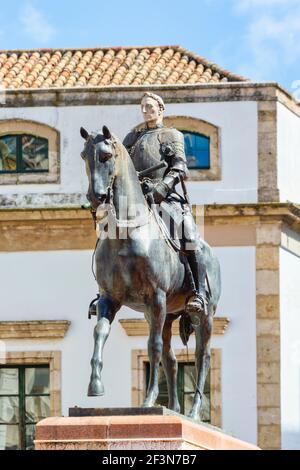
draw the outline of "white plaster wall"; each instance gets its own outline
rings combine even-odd
[[[280,319],[281,325],[281,405],[282,449],[295,449],[300,450],[300,291],[299,287],[300,271],[300,261],[299,257],[284,249],[280,249],[280,309],[281,315]]]
[[[117,320],[113,325],[111,335],[105,347],[103,378],[106,389],[106,396],[99,398],[88,398],[86,395],[90,372],[90,360],[93,348],[93,328],[96,320],[87,320],[87,305],[96,292],[96,286],[91,274],[91,251],[59,251],[55,252],[14,253],[0,253],[0,279],[1,293],[0,320],[21,320],[64,319],[73,322],[64,340],[48,341],[6,341],[6,349],[10,351],[43,350],[62,350],[62,400],[63,414],[67,415],[68,408],[76,405],[86,407],[131,406],[131,349],[146,349],[146,337],[128,337]],[[217,248],[216,252],[221,262],[223,289],[217,316],[227,316],[232,320],[226,335],[213,338],[212,347],[222,348],[222,387],[223,429],[248,442],[256,443],[256,346],[255,323],[255,248]],[[136,317],[141,315],[124,308],[120,312],[117,318]],[[182,349],[181,341],[177,338],[174,342],[174,348]],[[190,348],[194,347],[194,338],[191,339]]]
[[[193,182],[189,184],[192,203],[249,203],[257,201],[257,104],[253,102],[221,102],[219,103],[200,103],[168,104],[166,115],[180,115],[189,116],[205,120],[220,128],[220,142],[222,165],[222,180],[215,182]],[[87,184],[83,163],[79,156],[83,146],[83,141],[79,134],[80,125],[90,130],[100,129],[104,123],[118,136],[122,138],[136,125],[142,121],[139,105],[126,105],[121,106],[50,107],[43,107],[0,109],[0,119],[7,119],[18,118],[32,120],[47,124],[55,128],[61,132],[61,184],[55,185],[32,185],[4,186],[0,187],[0,194],[43,193],[86,193]]]
[[[300,118],[279,102],[277,105],[278,119],[277,129],[278,133],[278,186],[280,194],[280,201],[283,202],[289,201],[299,203],[300,201],[300,187],[299,183],[300,165]]]

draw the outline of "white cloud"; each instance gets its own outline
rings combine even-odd
[[[249,25],[246,37],[246,41],[254,57],[254,67],[263,71],[265,75],[270,77],[279,67],[289,66],[294,64],[299,61],[300,55],[300,9],[297,8],[296,14],[292,11],[287,13],[278,19],[270,15],[261,16],[253,20]]]
[[[281,6],[289,8],[295,6],[300,6],[300,0],[233,0],[233,2],[238,9],[241,10],[245,10],[259,8],[264,8],[264,9],[268,8]]]
[[[40,44],[43,43],[47,43],[55,34],[55,29],[47,20],[42,13],[38,10],[32,5],[28,4],[22,9],[20,17],[20,21],[23,27],[23,31],[35,41]]]

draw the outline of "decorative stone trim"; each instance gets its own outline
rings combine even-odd
[[[148,336],[149,330],[147,321],[142,318],[137,318],[133,319],[120,319],[119,321],[128,336]],[[213,322],[213,335],[223,335],[226,331],[229,325],[230,321],[228,318],[222,317],[216,317]],[[179,335],[179,321],[177,320],[173,322],[173,327],[172,329],[173,335]]]
[[[0,356],[0,365],[41,365],[49,365],[50,369],[50,408],[51,416],[61,416],[61,351],[27,351],[25,352],[6,352],[4,357]]]
[[[211,403],[211,424],[218,427],[222,427],[222,404],[221,381],[221,350],[214,348],[211,351],[210,385],[211,389],[210,399]],[[147,350],[132,350],[132,407],[139,407],[142,403],[144,399],[146,385],[145,380],[145,366],[149,361]],[[193,360],[194,362],[195,354],[195,350],[190,350],[188,355],[186,350],[182,349],[183,350],[176,350],[175,354],[178,362],[185,362]]]
[[[0,135],[19,134],[25,133],[44,138],[48,140],[49,158],[49,171],[46,173],[22,173],[0,174],[0,184],[7,184],[11,185],[20,184],[33,184],[56,183],[60,183],[60,135],[57,130],[47,125],[38,122],[18,119],[11,119],[7,120],[0,120]]]
[[[48,321],[0,321],[0,339],[63,339],[68,331],[71,322],[64,320],[60,321],[52,320]]]

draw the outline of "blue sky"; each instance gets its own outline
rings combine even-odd
[[[290,91],[300,87],[300,0],[153,0],[146,2],[134,0],[11,0],[1,3],[0,49],[16,49],[70,47],[84,47],[134,45],[157,45],[178,44],[199,54],[227,69],[246,76],[254,80],[278,82]]]

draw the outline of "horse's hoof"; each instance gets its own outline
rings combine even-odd
[[[141,406],[141,408],[149,408],[154,407],[154,404],[151,403],[147,401],[145,401]]]
[[[188,414],[188,418],[189,418],[196,422],[200,422],[200,418],[198,413],[191,412]]]
[[[89,385],[87,394],[89,397],[98,396],[103,396],[104,394],[104,388],[102,383],[100,382],[91,382]]]
[[[178,404],[179,405],[169,406],[168,407],[169,409],[177,413],[180,413],[181,411],[180,405]]]
[[[148,398],[147,400],[146,398],[141,406],[143,408],[148,408],[155,407],[156,399],[154,399]]]

